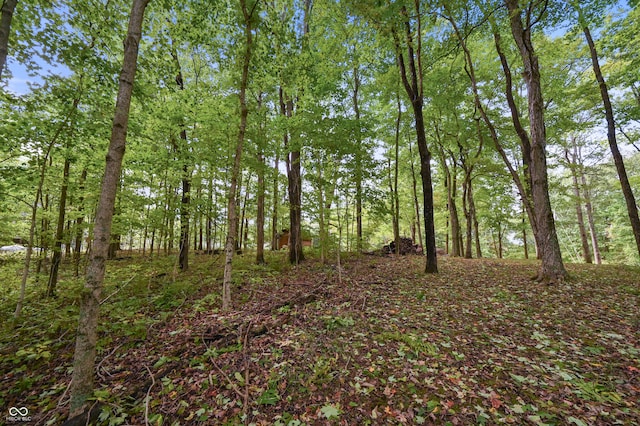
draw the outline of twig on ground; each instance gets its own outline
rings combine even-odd
[[[106,356],[100,361],[96,367],[96,373],[100,378],[101,380],[105,380],[105,378],[100,372],[102,364],[112,355],[121,347],[124,345],[122,343],[115,348]],[[107,372],[108,376],[112,376],[112,375]]]
[[[70,381],[62,395],[60,397],[57,406],[57,408],[62,407],[60,406],[64,405],[63,401],[69,390],[72,383],[72,380],[70,380]]]
[[[222,369],[217,364],[212,356],[208,356],[211,362],[215,368],[225,379],[230,386],[239,397],[242,400],[244,400],[244,394],[240,391],[236,385]],[[202,335],[202,340],[208,351],[210,347]]]
[[[145,400],[145,425],[149,425],[149,406],[150,394],[151,390],[155,384],[155,379],[151,371],[147,365],[145,363],[145,367],[151,377],[152,381],[152,383],[148,388]]]
[[[249,334],[253,325],[250,320],[246,326],[244,335],[243,354],[245,361],[245,374],[244,378],[245,384],[245,389],[243,403],[243,409],[244,421],[245,425],[249,425],[248,421],[249,391],[249,380],[250,372],[249,365],[250,357],[248,353],[249,339]]]
[[[101,305],[105,303],[106,301],[119,292],[130,283],[131,283],[136,276],[135,274],[134,276],[120,286],[112,293],[104,299],[99,303]]]

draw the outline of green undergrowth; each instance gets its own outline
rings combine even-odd
[[[425,275],[423,257],[346,256],[340,269],[334,264],[322,264],[313,258],[294,268],[288,264],[286,253],[267,253],[267,265],[255,265],[251,254],[235,257],[232,311],[220,311],[222,256],[194,256],[188,273],[177,272],[174,257],[125,259],[110,262],[103,292],[94,400],[104,403],[100,424],[210,425],[415,424],[506,424],[561,425],[634,424],[640,423],[640,317],[640,268],[622,266],[567,265],[572,278],[556,286],[530,281],[537,267],[536,261],[439,259],[439,275]],[[66,266],[63,272],[56,299],[43,298],[44,284],[30,283],[23,317],[17,324],[3,323],[0,339],[0,406],[26,406],[40,424],[57,424],[65,417],[81,280],[71,277]],[[9,317],[16,304],[6,291],[0,309]],[[0,272],[5,277],[21,265],[3,263]]]
[[[43,274],[36,276],[32,270],[27,284],[24,305],[20,319],[12,319],[18,297],[24,258],[16,255],[3,257],[0,266],[0,313],[4,319],[0,328],[0,376],[5,376],[0,385],[0,406],[5,407],[10,402],[14,405],[34,407],[36,411],[49,410],[57,406],[66,386],[61,382],[70,373],[79,306],[79,296],[84,284],[83,277],[73,277],[73,265],[63,262],[55,298],[45,297],[48,276]],[[136,347],[138,343],[146,340],[154,327],[162,327],[177,312],[186,308],[201,312],[219,310],[223,260],[221,256],[192,256],[189,272],[182,273],[177,269],[175,256],[165,257],[143,257],[133,255],[108,262],[102,295],[97,351],[99,360],[113,350],[113,345],[119,345],[124,349]],[[243,286],[245,280],[257,283],[262,282],[260,276],[271,277],[287,266],[282,254],[269,255],[271,266],[255,266],[249,257],[235,256],[236,288]],[[37,386],[41,392],[31,392]],[[15,395],[28,395],[19,399]],[[104,395],[99,393],[99,399],[104,399]],[[53,366],[53,371],[46,371]]]

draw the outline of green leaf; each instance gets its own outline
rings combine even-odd
[[[525,411],[522,405],[516,404],[511,407],[511,411],[512,411],[517,414],[523,414]]]
[[[320,411],[321,411],[322,415],[327,419],[336,418],[340,415],[340,409],[335,406],[331,404],[330,404],[323,406]]]
[[[581,420],[572,416],[570,417],[568,417],[567,420],[569,423],[573,423],[577,425],[578,426],[588,426],[588,424]]]
[[[258,405],[275,405],[281,398],[276,389],[267,389],[266,391],[262,393],[258,399],[256,401]]]

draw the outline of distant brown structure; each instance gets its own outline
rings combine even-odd
[[[284,229],[276,234],[276,250],[280,250],[286,247],[288,247],[289,243],[289,238],[290,234],[288,229]],[[302,243],[303,247],[312,247],[312,240],[303,238]]]

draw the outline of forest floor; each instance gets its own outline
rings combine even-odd
[[[101,405],[103,424],[221,425],[225,424],[290,425],[443,424],[558,424],[569,425],[640,424],[640,267],[567,265],[572,278],[556,287],[530,281],[536,270],[535,261],[439,258],[439,275],[424,275],[424,259],[417,256],[400,257],[349,256],[340,268],[310,260],[295,268],[286,264],[285,253],[269,253],[267,266],[253,265],[250,254],[236,258],[233,311],[219,311],[222,257],[194,256],[189,272],[178,274],[171,258],[127,258],[109,263],[100,328],[95,399]],[[16,325],[6,320],[0,328],[0,424],[7,419],[8,407],[27,407],[33,424],[60,424],[66,416],[77,312],[76,296],[83,280],[63,275],[57,300],[42,298],[46,282],[31,287],[23,320]],[[0,315],[9,319],[15,306],[20,262],[4,261],[0,270]]]

